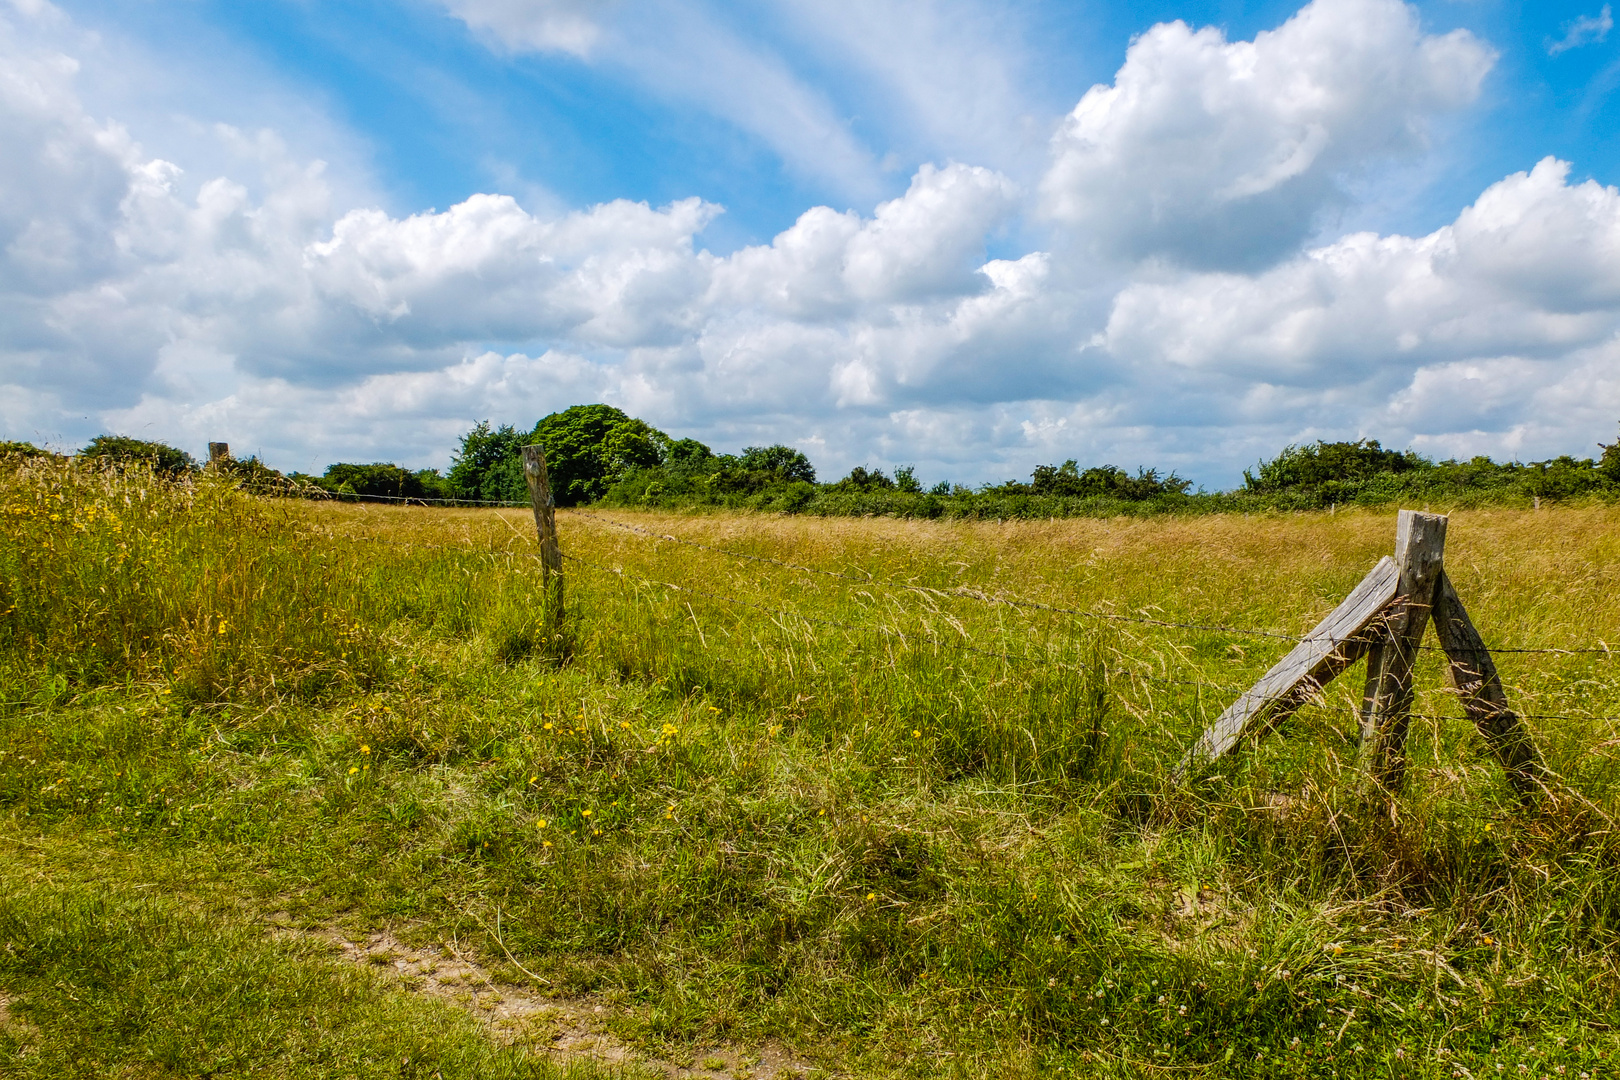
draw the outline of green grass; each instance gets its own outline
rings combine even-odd
[[[36,462],[0,480],[0,828],[6,836],[0,977],[25,1067],[46,1073],[357,1075],[401,1067],[379,1049],[431,1028],[444,1075],[523,1075],[542,1066],[408,997],[264,933],[264,914],[473,945],[515,983],[543,977],[557,993],[594,995],[615,1035],[650,1052],[703,1057],[705,1046],[779,1039],[831,1073],[867,1076],[1383,1076],[1522,1075],[1603,1075],[1620,1046],[1620,860],[1611,822],[1620,808],[1620,687],[1606,655],[1500,654],[1510,698],[1530,720],[1561,794],[1537,814],[1523,813],[1446,691],[1437,657],[1421,657],[1411,779],[1394,825],[1372,821],[1355,802],[1354,677],[1190,789],[1166,777],[1200,728],[1289,647],[1286,641],[989,604],[947,592],[961,587],[1081,610],[1302,633],[1393,545],[1393,513],[1004,524],[620,514],[651,532],[873,580],[865,584],[655,540],[576,513],[558,515],[569,566],[564,639],[549,638],[526,514],[261,502],[206,483],[193,489]],[[1616,632],[1620,510],[1458,512],[1451,524],[1447,568],[1488,642],[1505,648],[1593,643]],[[215,1000],[229,984],[242,1001],[193,1019],[182,1003]]]

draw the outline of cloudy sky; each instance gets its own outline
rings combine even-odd
[[[524,426],[567,404],[604,401],[721,450],[779,441],[805,449],[826,479],[856,466],[914,465],[924,482],[1004,480],[1050,460],[1159,466],[1218,489],[1288,442],[1366,437],[1436,456],[1593,454],[1620,423],[1620,44],[1607,4],[1481,0],[1315,0],[1307,5],[1236,0],[335,0],[0,0],[0,436],[72,448],[105,430],[202,449],[213,438],[288,470],[359,459],[445,467],[458,435],[480,418]]]

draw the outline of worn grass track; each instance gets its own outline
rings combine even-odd
[[[1386,1076],[1604,1074],[1619,1046],[1617,809],[1620,679],[1606,654],[1501,653],[1503,678],[1561,782],[1542,813],[1523,815],[1445,690],[1437,656],[1420,660],[1411,782],[1394,827],[1370,822],[1353,800],[1355,685],[1342,686],[1192,789],[1164,779],[1200,727],[1289,647],[1284,639],[1138,620],[1302,634],[1393,544],[1393,513],[991,524],[632,514],[614,518],[652,532],[844,576],[798,570],[650,537],[580,513],[560,512],[569,610],[564,640],[544,636],[530,521],[519,512],[264,503],[209,484],[179,490],[145,478],[40,464],[0,479],[0,823],[7,845],[0,980],[15,1059],[136,1075],[318,1075],[421,1021],[397,991],[333,972],[264,932],[264,914],[470,944],[512,981],[603,1002],[614,1037],[668,1058],[777,1039],[831,1075]],[[1620,510],[1599,507],[1458,512],[1449,530],[1447,570],[1493,648],[1595,646],[1620,628]],[[137,1009],[155,980],[106,980],[108,949],[168,971],[190,954],[243,958],[236,980],[279,1008],[226,1009],[208,1030],[182,1021],[185,1007]],[[545,1060],[448,1023],[442,1075],[545,1074]],[[232,1023],[263,1036],[312,1029],[327,1055],[202,1057]],[[140,1038],[111,1037],[99,1017],[110,1008],[140,1017]],[[1123,619],[983,602],[998,595]],[[357,1014],[322,1007],[332,993],[366,1003]]]

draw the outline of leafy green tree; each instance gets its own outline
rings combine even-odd
[[[172,478],[185,475],[196,470],[197,464],[188,452],[160,442],[139,440],[123,436],[99,435],[79,452],[79,456],[117,464],[146,463],[157,473]]]
[[[1620,482],[1620,440],[1613,444],[1599,444],[1603,451],[1601,458],[1597,465],[1597,469],[1609,480]]]
[[[715,472],[721,464],[710,448],[696,439],[684,438],[671,441],[666,448],[664,467],[669,474],[678,476]]]
[[[447,485],[454,497],[496,501],[522,501],[528,498],[527,485],[522,473],[520,449],[525,440],[511,425],[505,425],[492,429],[487,420],[480,422],[462,438],[446,479]]]
[[[1313,446],[1288,446],[1272,460],[1258,463],[1258,475],[1245,470],[1245,489],[1252,492],[1268,492],[1321,489],[1330,484],[1345,485],[1360,483],[1379,475],[1405,473],[1432,467],[1432,463],[1414,452],[1403,452],[1383,449],[1378,440],[1364,440],[1352,442],[1318,442]]]
[[[546,417],[537,424],[526,441],[538,443],[544,447],[553,494],[558,505],[576,505],[596,500],[631,470],[656,468],[664,464],[664,452],[671,442],[666,434],[614,407],[603,404],[577,405]]]
[[[845,477],[832,486],[836,490],[870,492],[874,491],[895,490],[896,483],[879,469],[869,471],[863,466],[857,466]]]
[[[898,490],[907,493],[919,493],[923,490],[921,483],[916,479],[914,467],[910,466],[896,467],[894,479]]]
[[[318,483],[327,490],[339,494],[353,494],[370,496],[419,498],[430,497],[420,477],[415,473],[395,464],[378,462],[369,464],[337,463],[328,466]]]
[[[1076,461],[1070,458],[1060,466],[1045,465],[1035,468],[1029,489],[1033,494],[1077,498],[1104,496],[1136,501],[1167,495],[1182,495],[1191,484],[1172,473],[1162,477],[1155,469],[1139,468],[1135,477],[1117,466],[1107,465],[1080,470]]]
[[[810,461],[802,452],[787,446],[778,444],[766,447],[747,446],[739,457],[742,468],[773,473],[780,480],[815,482],[815,471]]]

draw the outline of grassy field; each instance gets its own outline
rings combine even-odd
[[[1394,512],[992,523],[558,512],[568,571],[561,633],[550,632],[526,513],[256,501],[206,481],[193,488],[39,462],[0,476],[0,1071],[16,1076],[599,1076],[603,1067],[563,1058],[535,1039],[495,1037],[469,1010],[336,961],[322,934],[384,930],[415,947],[454,941],[514,988],[591,1005],[609,1037],[663,1063],[701,1065],[714,1050],[779,1045],[827,1076],[1610,1076],[1620,1049],[1620,679],[1606,653],[1500,652],[1503,678],[1558,780],[1545,807],[1522,812],[1446,689],[1436,653],[1420,657],[1410,785],[1392,825],[1369,818],[1355,798],[1357,670],[1264,741],[1185,788],[1166,776],[1202,727],[1290,646],[1277,636],[1305,632],[1393,545]],[[1450,522],[1447,570],[1493,648],[1596,647],[1620,633],[1620,507],[1459,511]],[[1090,614],[986,602],[999,595]]]

